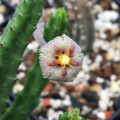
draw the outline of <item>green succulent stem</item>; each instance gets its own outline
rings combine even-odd
[[[28,111],[32,112],[31,111],[30,107],[31,108],[37,107],[33,104],[37,101],[36,105],[38,102],[39,104],[39,99],[37,98],[39,98],[41,93],[47,84],[48,84],[49,80],[48,79],[44,79],[44,81],[41,74],[40,66],[39,65],[39,61],[38,57],[39,53],[37,53],[35,62],[34,63],[31,68],[30,68],[28,72],[27,77],[25,84],[25,86],[22,92],[19,92],[15,100],[10,108],[8,108],[2,119],[3,120],[26,120],[29,115]]]
[[[40,68],[38,56],[39,56],[39,52],[38,50],[36,57],[36,59],[33,65],[29,70],[27,74],[26,81],[23,91],[17,94],[16,98],[11,107],[7,109],[7,110],[3,116],[3,119],[1,120],[25,120],[27,119],[29,115],[38,104],[40,99],[40,96],[42,91],[46,86],[49,82],[49,80],[47,79],[42,78],[41,70]],[[49,22],[45,25],[44,30],[44,39],[47,41],[49,41],[55,37],[62,35],[66,30],[66,29],[68,22],[65,21],[68,21],[67,14],[67,12],[63,9],[58,9],[56,13],[51,16],[55,16],[50,18]],[[46,32],[51,32],[51,35],[47,36]],[[64,30],[62,27],[64,22]],[[58,15],[60,19],[55,20],[58,18]],[[46,25],[48,26],[46,30]],[[54,22],[54,23],[52,22],[53,20]],[[63,19],[60,18],[65,18]],[[59,32],[57,31],[60,30]]]
[[[43,7],[45,0],[22,0],[13,17],[9,22],[2,36],[1,40],[0,40],[2,44],[0,47],[0,113],[1,113],[5,106],[7,101],[8,101],[8,97],[11,91],[15,81],[15,78],[16,72],[22,60],[23,53],[33,32],[35,29],[35,27],[42,13]]]
[[[66,29],[68,25],[69,21],[67,17],[67,13],[64,8],[60,8],[62,9],[57,9],[56,13],[51,15],[50,18],[49,22],[46,24],[45,23],[43,38],[44,36],[44,39],[48,42],[50,40],[51,40],[56,37],[66,33],[68,31]]]

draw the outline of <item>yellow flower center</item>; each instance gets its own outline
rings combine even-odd
[[[61,55],[61,57],[60,55],[58,60],[60,64],[64,66],[65,65],[69,65],[70,61],[70,57],[68,55],[64,54]]]

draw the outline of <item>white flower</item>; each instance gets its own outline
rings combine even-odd
[[[82,64],[83,58],[83,53],[81,53],[81,49],[79,45],[76,43],[69,37],[65,35],[61,35],[63,36],[57,37],[44,45],[44,46],[41,47],[40,52],[40,65],[42,70],[43,78],[47,78],[51,80],[58,81],[63,81],[68,82],[73,80],[77,75],[80,70]]]

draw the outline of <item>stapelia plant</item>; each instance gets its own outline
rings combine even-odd
[[[74,108],[72,112],[66,112],[62,114],[59,116],[59,120],[84,120],[83,117],[80,116],[80,110],[77,108],[75,108],[75,110]]]
[[[60,82],[63,78],[64,81],[70,81],[74,78],[76,73],[80,70],[81,62],[82,64],[83,55],[79,46],[72,40],[67,36],[61,34],[65,33],[67,24],[68,24],[67,14],[64,9],[62,10],[58,9],[57,14],[52,15],[49,22],[45,26],[44,33],[43,37],[48,43],[46,44],[42,47],[40,51],[40,62],[42,70],[43,76],[42,78],[38,57],[39,53],[38,51],[36,58],[36,59],[33,65],[29,70],[27,76],[25,86],[22,92],[18,93],[18,94],[14,102],[10,108],[8,108],[2,117],[2,120],[27,120],[29,115],[39,102],[40,95],[42,91],[50,80],[54,77],[55,77],[54,81],[58,79]],[[18,9],[16,11],[14,16],[6,28],[4,33],[0,39],[0,113],[1,113],[7,101],[10,92],[14,83],[15,74],[19,65],[21,61],[22,56],[32,32],[33,32],[38,21],[43,7],[44,0],[22,0],[20,5]],[[53,59],[48,59],[50,60],[48,64],[45,64],[43,61],[47,60],[42,55],[44,51],[45,47],[44,48],[45,45],[49,48],[50,47],[52,47],[51,51],[49,52],[54,53],[52,58],[56,59],[56,61],[52,61]],[[49,71],[50,70],[53,72],[56,69],[61,71],[56,74],[56,76],[52,75],[52,77]],[[46,76],[44,71],[48,71],[48,75]],[[62,35],[61,37],[56,38],[53,40],[53,38],[59,36]],[[55,42],[58,44],[53,44],[53,41],[54,41]],[[47,65],[46,70],[44,67]],[[49,79],[44,79],[44,78],[48,78]],[[61,70],[59,69],[57,68],[61,68]],[[51,40],[50,42],[47,41]],[[50,69],[48,69],[49,66]],[[57,65],[56,63],[57,60]]]
[[[42,76],[40,67],[39,62],[39,50],[36,56],[36,59],[33,65],[29,70],[27,74],[26,80],[23,91],[22,91],[17,95],[15,100],[10,108],[8,108],[4,115],[3,114],[2,120],[11,120],[12,117],[12,120],[26,120],[34,108],[38,105],[41,93],[47,84],[48,84],[49,80],[50,79],[44,79]],[[57,36],[62,35],[66,31],[68,23],[67,12],[63,9],[57,9],[56,13],[51,15],[55,17],[50,17],[50,19],[48,23],[45,25],[44,29],[44,34],[47,32],[51,32],[51,33],[50,37],[47,37],[47,41],[51,40],[52,39]],[[43,34],[43,32],[40,30],[42,26],[41,27],[41,23],[37,25],[37,29],[35,30],[34,35],[36,40],[39,41],[40,46],[44,45],[46,43],[42,36]],[[64,29],[62,28],[62,24],[64,24],[65,25]],[[50,21],[54,20],[54,24],[50,22]],[[59,31],[59,32],[56,31],[60,30]],[[45,27],[48,26],[47,28]],[[51,29],[52,28],[54,29]]]
[[[28,43],[30,37],[36,27],[36,25],[42,13],[42,11],[44,3],[45,0],[21,0],[21,4],[20,5],[16,11],[13,17],[10,21],[5,30],[2,36],[1,38],[0,36],[0,113],[1,113],[5,106],[7,101],[8,101],[8,97],[11,91],[15,81],[15,78],[16,72],[22,60],[23,53]]]

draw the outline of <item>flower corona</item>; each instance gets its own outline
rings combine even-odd
[[[43,77],[52,80],[59,81],[63,82],[62,81],[68,82],[73,80],[76,76],[80,70],[82,64],[83,58],[83,53],[81,53],[81,49],[79,45],[76,43],[69,37],[65,35],[61,35],[63,36],[57,37],[46,44],[40,49],[40,63],[42,71]]]

